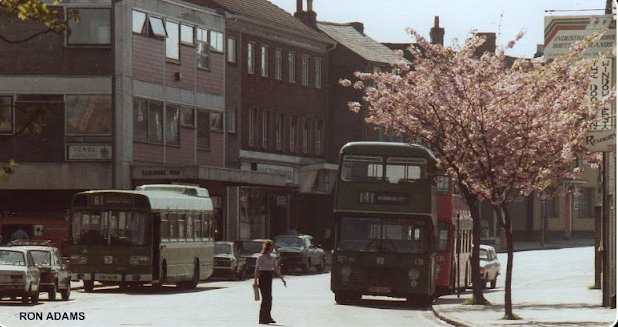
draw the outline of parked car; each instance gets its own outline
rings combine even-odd
[[[315,266],[316,270],[320,272],[324,271],[325,267],[325,255],[324,250],[314,244],[312,236],[300,234],[286,234],[275,237],[281,259],[281,269],[285,272],[291,272],[295,269],[300,269],[304,272],[308,272],[311,266]]]
[[[214,254],[214,276],[225,276],[231,280],[238,279],[242,279],[245,277],[246,267],[246,258],[240,255],[240,244],[237,242],[220,241],[215,243]]]
[[[256,261],[259,256],[264,242],[272,240],[264,239],[255,239],[253,240],[244,240],[240,241],[241,252],[240,255],[246,259],[246,272],[251,276],[253,276],[256,264]],[[279,259],[279,255],[277,247],[275,242],[275,246],[271,255],[275,257],[278,263]]]
[[[29,300],[33,304],[38,303],[39,297],[40,275],[39,269],[36,266],[31,252],[28,248],[18,247],[2,246],[0,249],[0,300],[7,296],[13,299],[20,297],[23,304],[28,304]]]
[[[40,272],[40,283],[39,292],[47,292],[49,300],[55,300],[58,292],[61,294],[61,298],[65,301],[69,299],[71,291],[71,273],[66,262],[62,258],[60,250],[56,247],[52,246],[49,242],[33,241],[14,241],[9,244],[13,247],[27,248],[32,255],[36,266]]]
[[[479,249],[480,251],[479,257],[480,259],[480,272],[484,288],[486,285],[488,281],[491,288],[495,288],[500,272],[500,264],[494,247],[487,245],[481,245]]]

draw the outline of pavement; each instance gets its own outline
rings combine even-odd
[[[497,326],[539,326],[548,327],[567,326],[571,327],[578,326],[590,327],[595,326],[616,326],[617,310],[608,308],[602,306],[602,291],[598,289],[590,289],[591,283],[589,277],[568,284],[554,283],[544,283],[532,289],[512,288],[512,303],[513,313],[522,318],[517,320],[504,320],[504,282],[505,274],[501,273],[502,283],[499,278],[497,289],[485,289],[483,293],[490,305],[469,305],[464,302],[472,299],[472,290],[467,290],[459,295],[453,294],[440,297],[433,302],[432,309],[435,315],[442,320],[452,325],[474,327]],[[526,242],[514,242],[514,252],[521,251],[547,249],[555,249],[578,246],[594,246],[594,240],[565,240],[551,242],[542,247],[538,243]],[[504,267],[505,272],[506,260],[500,260]],[[507,252],[495,246],[498,252]]]

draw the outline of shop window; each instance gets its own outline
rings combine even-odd
[[[66,95],[66,130],[67,135],[111,135],[111,120],[112,112],[110,95]]]
[[[79,11],[80,21],[69,20],[68,25],[70,29],[70,33],[67,33],[67,45],[77,46],[84,45],[111,45],[111,40],[110,9],[106,8],[75,8],[73,7],[69,9],[74,9]]]

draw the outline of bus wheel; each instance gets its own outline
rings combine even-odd
[[[89,292],[87,293],[93,292],[94,285],[94,281],[90,280],[85,280],[84,282],[83,280],[84,290],[85,292]]]
[[[200,272],[199,260],[197,259],[196,258],[194,265],[194,272],[192,281],[188,284],[189,288],[196,288],[199,282]]]

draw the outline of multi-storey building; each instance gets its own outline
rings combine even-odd
[[[45,227],[45,219],[63,219],[73,194],[81,190],[114,188],[125,189],[163,177],[167,181],[189,181],[207,186],[219,204],[225,193],[222,183],[237,177],[223,174],[212,180],[204,177],[225,170],[223,122],[225,103],[225,55],[223,42],[225,30],[225,19],[212,9],[179,1],[124,0],[118,1],[88,1],[67,0],[55,9],[65,16],[72,10],[78,10],[81,20],[70,24],[71,32],[45,34],[19,44],[1,44],[0,96],[2,100],[2,139],[0,161],[15,159],[21,167],[0,189],[0,204],[4,214],[2,233],[5,238],[20,223],[25,224],[31,234],[45,238],[48,232],[64,232]],[[17,134],[20,123],[30,112],[42,109],[45,114],[43,130],[39,133]],[[13,22],[3,27],[3,34],[18,38],[41,28],[34,22]]]

